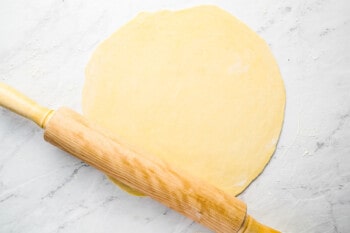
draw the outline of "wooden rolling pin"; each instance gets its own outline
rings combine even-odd
[[[190,176],[170,165],[156,158],[150,159],[143,156],[108,136],[108,132],[91,123],[81,115],[67,108],[63,107],[54,111],[39,105],[14,89],[0,82],[0,105],[22,116],[31,120],[44,129],[44,139],[52,144],[73,155],[110,176],[138,191],[156,200],[218,233],[236,233],[279,232],[257,222],[247,214],[245,203],[215,187],[194,177]]]

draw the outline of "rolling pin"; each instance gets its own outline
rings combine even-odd
[[[248,215],[246,204],[235,197],[195,177],[191,177],[184,172],[159,159],[144,156],[111,137],[107,131],[90,122],[81,115],[66,107],[62,107],[55,111],[39,105],[35,102],[14,89],[0,82],[0,105],[34,122],[44,129],[44,139],[48,142],[71,154],[113,178],[163,204],[218,233],[274,233],[279,232],[258,222]]]

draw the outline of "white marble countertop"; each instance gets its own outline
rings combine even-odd
[[[202,3],[218,5],[235,15],[266,39],[277,59],[284,79],[287,92],[287,103],[284,127],[275,155],[261,176],[239,197],[248,204],[249,212],[259,220],[284,232],[298,233],[325,232],[350,233],[350,2],[345,0],[326,0],[208,1],[142,1],[43,0],[34,1],[18,0],[1,0],[0,8],[0,80],[15,87],[42,104],[54,108],[64,105],[80,111],[81,92],[84,79],[84,68],[96,45],[139,12],[163,9],[179,9]],[[0,232],[26,233],[51,232],[67,233],[72,232],[121,232],[125,233],[154,232],[170,233],[200,232],[204,233],[210,231],[186,218],[147,198],[141,198],[128,195],[115,186],[101,173],[45,142],[42,138],[42,130],[32,123],[0,108]]]

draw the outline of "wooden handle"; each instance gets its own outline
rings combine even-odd
[[[247,215],[245,220],[241,228],[238,232],[239,233],[280,233],[280,232],[276,230],[266,226],[258,222],[253,218],[251,216]]]
[[[34,101],[30,99],[21,93],[9,86],[5,84],[0,82],[0,106],[8,109],[34,122],[42,128],[44,128],[47,120],[53,111],[45,107],[40,106]]]
[[[188,175],[185,172],[177,170],[170,165],[158,159],[143,156],[124,146],[119,142],[111,139],[106,131],[90,123],[80,115],[66,108],[59,108],[47,123],[44,136],[45,140],[88,163],[110,176],[138,191],[145,194],[171,208],[219,233],[238,232],[242,233],[265,232],[278,232],[270,228],[263,226],[246,215],[246,205],[241,201],[217,188]]]

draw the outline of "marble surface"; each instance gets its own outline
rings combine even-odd
[[[298,233],[327,232],[350,233],[350,2],[345,0],[329,0],[203,1],[144,1],[40,0],[36,1],[14,0],[1,0],[0,8],[0,81],[10,84],[44,105],[54,108],[64,105],[80,111],[81,93],[84,77],[84,68],[96,45],[141,11],[154,11],[160,9],[180,9],[204,3],[217,5],[232,13],[260,34],[269,44],[280,66],[287,92],[287,102],[285,122],[276,153],[262,175],[239,197],[248,204],[249,212],[259,220],[284,232]],[[186,218],[149,199],[130,196],[115,186],[101,173],[45,142],[42,138],[42,130],[32,123],[0,108],[0,232],[26,233],[51,232],[67,233],[72,232],[122,232],[128,233],[151,232],[173,233],[198,232],[206,233],[210,231]]]

